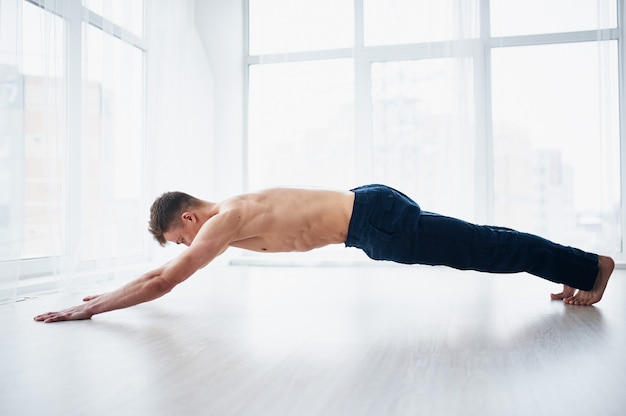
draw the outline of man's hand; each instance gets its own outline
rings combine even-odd
[[[39,315],[33,318],[36,321],[47,323],[71,320],[84,320],[89,319],[94,315],[88,311],[88,304],[86,303],[81,305],[69,308],[56,312],[50,312]],[[102,296],[100,295],[86,296],[82,301],[88,302]]]

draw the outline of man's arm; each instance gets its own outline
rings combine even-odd
[[[85,303],[57,312],[50,312],[36,316],[34,320],[48,323],[67,320],[77,320],[90,319],[93,315],[118,309],[125,308],[156,299],[171,291],[174,287],[188,278],[199,269],[205,266],[229,247],[229,243],[236,237],[241,219],[237,212],[233,211],[216,215],[202,226],[189,248],[182,253],[176,258],[162,266],[143,275],[135,280],[116,290],[103,295],[91,296],[84,298]]]
[[[35,321],[42,321],[47,323],[68,320],[77,320],[90,319],[93,315],[113,310],[129,307],[158,298],[171,290],[173,286],[169,285],[161,276],[167,265],[166,265],[142,275],[143,276],[114,291],[102,295],[90,296],[83,299],[86,303],[72,307],[56,312],[50,312],[36,316]]]
[[[175,259],[167,264],[149,272],[121,287],[111,292],[102,295],[90,296],[83,299],[85,303],[57,312],[50,312],[36,316],[34,320],[48,323],[67,320],[77,320],[90,319],[93,315],[114,310],[125,308],[156,299],[171,291],[176,285],[185,280],[203,265],[198,264],[200,256],[194,255],[194,250],[190,248]]]
[[[175,286],[188,278],[199,269],[209,263],[228,248],[227,239],[220,241],[208,238],[204,238],[199,234],[191,246],[177,257],[163,266],[146,273],[135,280],[116,290],[102,295],[90,296],[83,299],[85,303],[56,312],[49,312],[36,316],[34,320],[48,323],[57,321],[90,319],[93,315],[118,309],[125,308],[156,299],[171,291]]]

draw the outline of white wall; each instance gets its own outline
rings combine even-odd
[[[242,192],[244,188],[245,163],[244,158],[244,52],[244,0],[196,0],[195,23],[201,41],[207,54],[214,79],[214,102],[219,104],[215,106],[214,119],[215,151],[213,163],[215,176],[214,199],[221,199]]]

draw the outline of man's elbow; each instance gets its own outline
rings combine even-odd
[[[159,276],[152,279],[148,282],[148,290],[153,293],[154,297],[159,297],[168,293],[173,290],[176,285],[176,283],[164,278]]]
[[[172,267],[166,267],[162,272],[152,278],[150,283],[153,285],[153,290],[162,295],[167,293],[174,289],[177,285],[185,280],[193,274],[191,269],[184,269]]]

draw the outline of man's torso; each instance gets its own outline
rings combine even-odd
[[[238,196],[224,201],[216,206],[216,215],[235,211],[240,218],[238,222],[240,226],[235,238],[228,245],[261,252],[305,251],[331,244],[345,243],[355,195],[349,191],[337,191],[283,188],[275,188]]]

